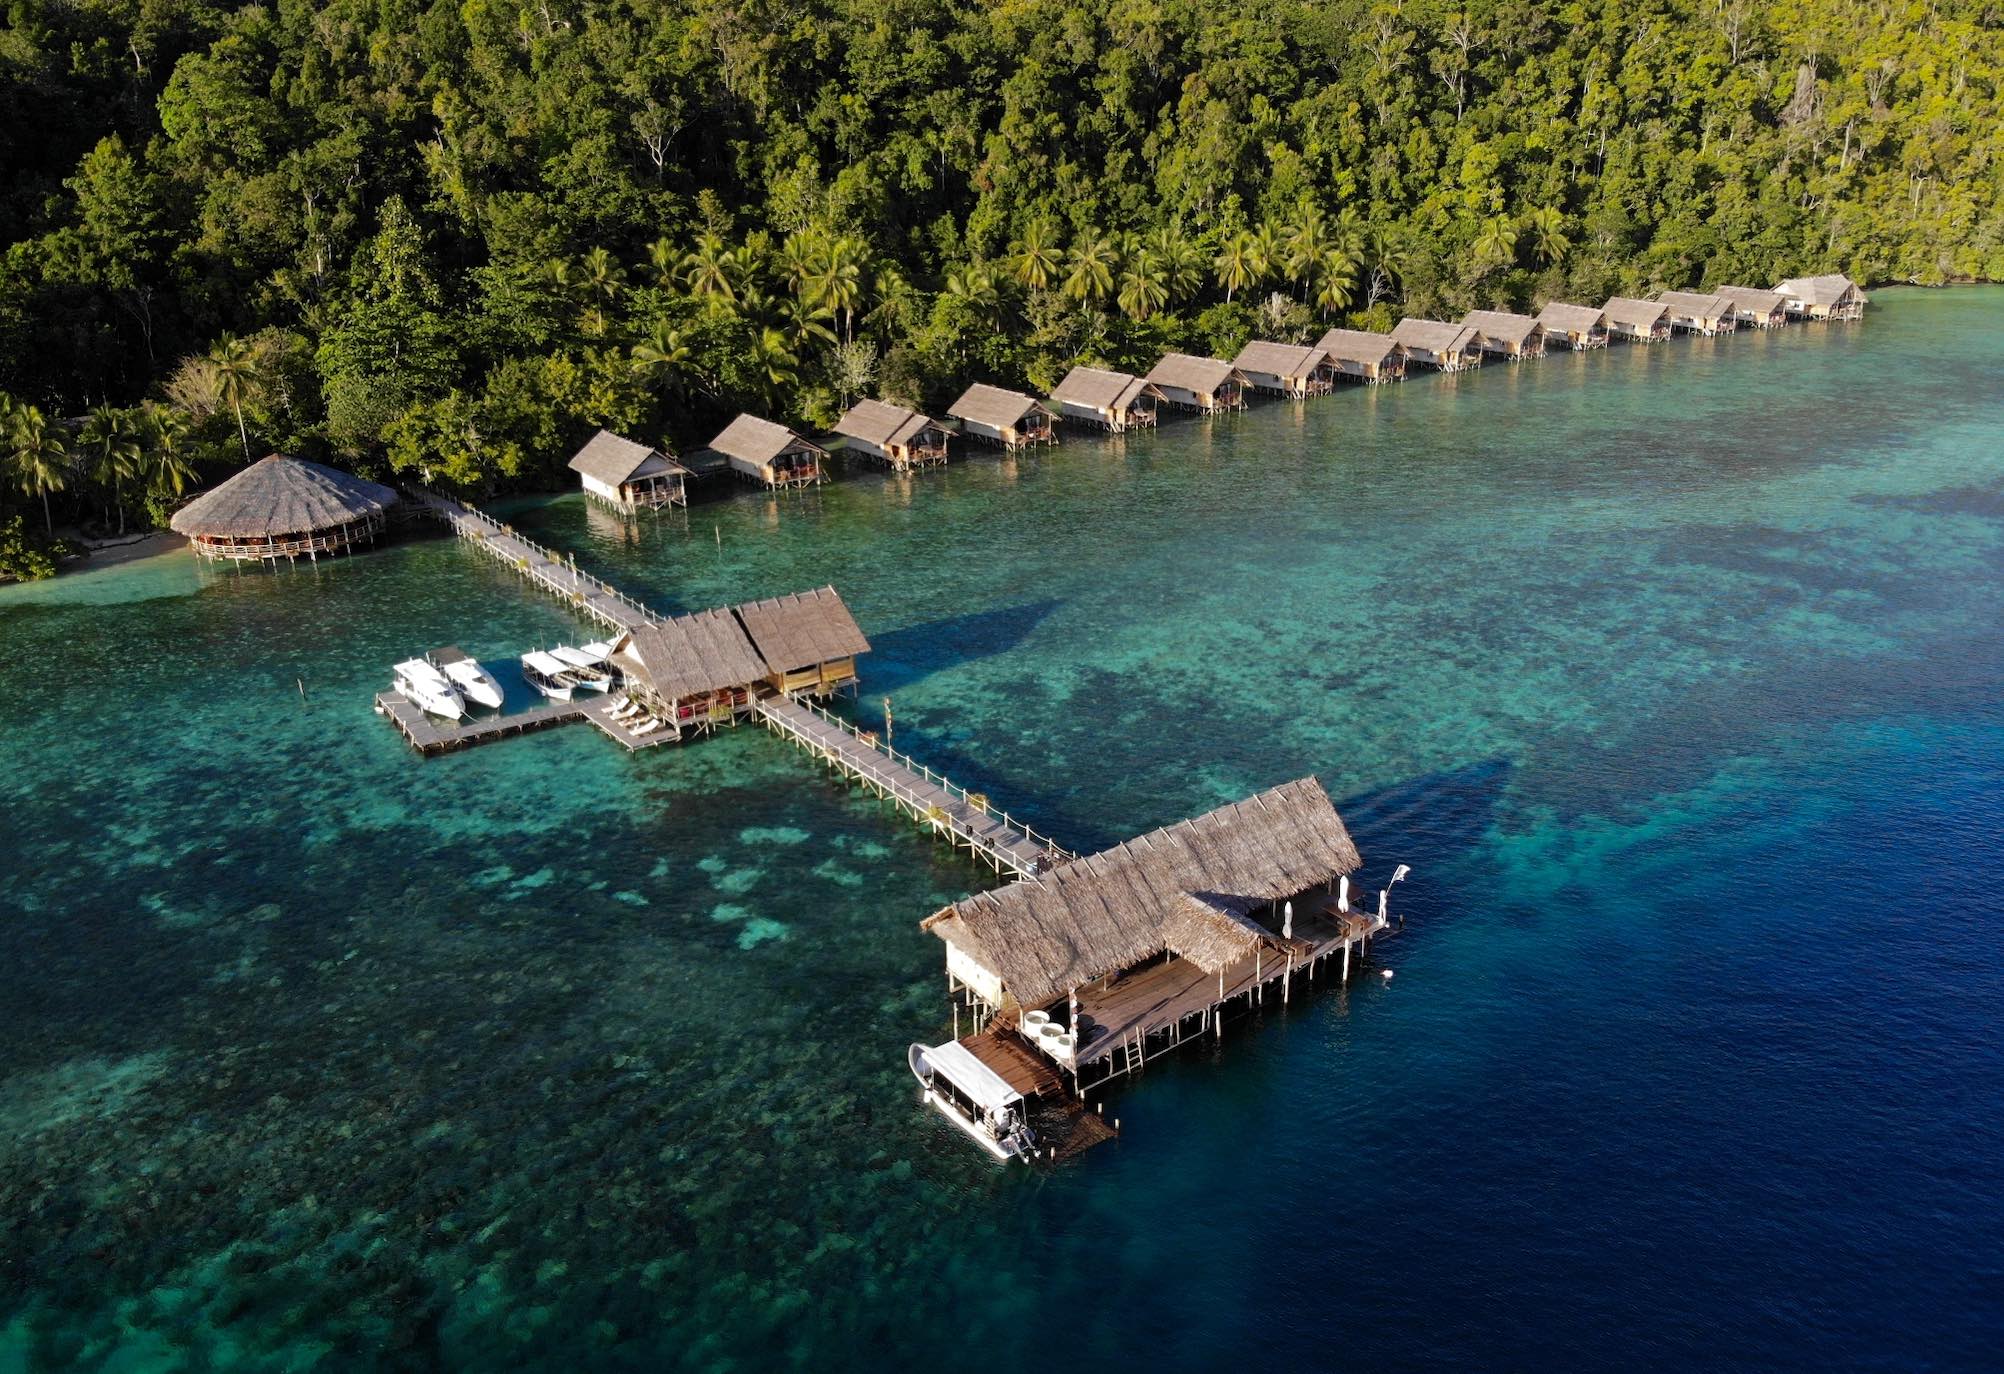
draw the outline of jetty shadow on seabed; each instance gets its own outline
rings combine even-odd
[[[1020,645],[1063,601],[1048,599],[947,617],[869,636],[872,644],[867,667],[868,689],[874,693],[895,694],[941,670],[976,659],[1004,653]]]
[[[1492,827],[1496,809],[1515,769],[1509,758],[1497,757],[1407,780],[1339,801],[1337,807],[1368,865],[1358,885],[1373,889],[1389,877],[1394,865],[1407,862],[1417,870],[1445,865],[1477,849]]]

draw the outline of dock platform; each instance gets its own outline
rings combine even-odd
[[[658,622],[663,618],[624,592],[579,570],[574,559],[568,561],[473,507],[423,488],[415,489],[414,498],[422,509],[441,521],[456,534],[517,571],[534,584],[617,634],[638,625]]]
[[[453,722],[435,718],[397,692],[386,692],[375,695],[376,710],[388,718],[419,753],[427,756],[532,731],[583,718],[586,709],[580,703],[549,701],[528,710]]]
[[[967,848],[999,872],[1030,878],[1076,855],[975,795],[819,707],[786,696],[771,696],[754,703],[754,714],[774,732],[802,746],[848,778],[863,784],[948,840],[951,845]]]

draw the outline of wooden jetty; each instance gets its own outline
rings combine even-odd
[[[460,501],[419,487],[413,497],[424,510],[447,525],[457,536],[520,572],[525,578],[589,618],[619,633],[661,617],[622,591],[580,571],[574,557],[569,560],[523,536],[483,512]]]
[[[754,705],[754,714],[775,733],[801,746],[847,779],[860,783],[957,848],[964,848],[998,871],[1028,878],[1076,856],[977,795],[893,749],[876,737],[812,704],[779,694],[762,697]]]
[[[550,701],[524,711],[453,721],[435,718],[397,692],[383,692],[375,696],[375,709],[389,719],[419,753],[428,756],[582,719],[587,708],[581,703]]]

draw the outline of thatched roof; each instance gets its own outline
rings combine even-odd
[[[1465,352],[1475,345],[1475,331],[1462,324],[1409,318],[1401,320],[1392,332],[1392,339],[1402,346],[1438,355]]]
[[[1051,394],[1051,400],[1097,410],[1116,412],[1131,406],[1150,386],[1144,379],[1127,373],[1082,366],[1073,368]]]
[[[614,653],[623,670],[638,677],[665,700],[674,701],[691,695],[750,684],[765,676],[768,671],[737,618],[728,610],[710,610],[634,627],[615,644]]]
[[[933,423],[929,417],[908,408],[866,398],[857,402],[837,421],[833,433],[882,447],[909,445]]]
[[[921,923],[999,976],[1007,989],[1026,1008],[1044,1004],[1084,984],[1170,949],[1214,973],[1269,936],[1244,918],[1243,912],[1263,903],[1289,898],[1357,869],[1362,861],[1342,821],[1317,780],[1307,777],[1140,837],[1097,854],[1058,865],[1042,874],[961,901]]]
[[[1562,334],[1585,333],[1605,324],[1606,312],[1598,308],[1557,302],[1545,305],[1536,320],[1549,333]]]
[[[1255,372],[1286,378],[1308,377],[1324,361],[1325,355],[1322,348],[1255,340],[1248,343],[1231,365],[1243,372]]]
[[[1761,315],[1768,315],[1785,307],[1786,298],[1781,292],[1741,286],[1724,285],[1717,288],[1715,293],[1737,309]]]
[[[1203,395],[1214,394],[1236,375],[1235,365],[1218,359],[1172,352],[1159,361],[1144,380],[1156,386],[1169,386]]]
[[[570,469],[614,487],[642,478],[666,473],[681,472],[686,475],[687,470],[661,451],[600,429],[568,463]]]
[[[1606,302],[1603,311],[1611,324],[1618,324],[1631,329],[1650,329],[1664,320],[1668,313],[1668,307],[1660,302],[1645,301],[1633,298],[1613,297]]]
[[[729,457],[756,465],[768,464],[790,448],[803,447],[816,453],[826,452],[787,427],[747,414],[741,414],[709,444],[710,448]]]
[[[1013,428],[1027,414],[1034,410],[1052,414],[1041,403],[1026,394],[985,384],[976,384],[969,387],[949,409],[949,415],[955,418],[970,420],[999,429]]]
[[[1777,284],[1774,290],[1784,296],[1814,306],[1834,306],[1844,301],[1848,293],[1855,293],[1857,299],[1864,300],[1864,294],[1854,281],[1844,274],[1825,274],[1815,276],[1789,279]]]
[[[1330,329],[1315,345],[1328,356],[1335,360],[1375,366],[1381,364],[1401,346],[1390,334],[1346,329]]]
[[[1707,292],[1663,291],[1658,296],[1659,302],[1677,314],[1707,318],[1721,318],[1732,314],[1732,302],[1719,295]]]
[[[400,499],[393,489],[317,463],[272,453],[182,507],[169,521],[174,532],[190,537],[251,538],[296,534],[340,527],[382,512]]]
[[[787,672],[868,652],[869,644],[839,594],[829,585],[813,591],[742,604],[732,608],[757,652],[771,671]]]
[[[1540,330],[1539,320],[1532,316],[1511,312],[1488,310],[1473,310],[1465,316],[1462,324],[1482,337],[1504,343],[1522,346],[1529,342],[1533,334]]]

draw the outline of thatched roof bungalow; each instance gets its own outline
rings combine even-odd
[[[188,538],[195,553],[205,558],[244,561],[268,561],[351,551],[355,546],[372,543],[387,527],[388,512],[400,500],[394,489],[318,463],[272,453],[182,507],[169,521],[173,531]]]
[[[1475,330],[1464,325],[1423,319],[1404,319],[1392,331],[1392,339],[1403,348],[1408,358],[1444,372],[1453,372],[1480,365],[1482,354]]]
[[[1608,338],[1607,316],[1604,310],[1573,304],[1554,302],[1543,307],[1537,319],[1547,341],[1559,341],[1574,350],[1579,350],[1605,346]]]
[[[948,975],[993,1009],[1033,1011],[1076,998],[1078,1042],[1074,1062],[1079,1070],[1162,1027],[1158,1020],[1188,1012],[1128,995],[1146,980],[1126,976],[1147,965],[1150,978],[1186,987],[1240,986],[1240,974],[1263,963],[1270,972],[1309,950],[1282,926],[1281,905],[1357,871],[1362,860],[1340,817],[1316,779],[1306,777],[944,908],[921,923],[945,944]]]
[[[1334,387],[1334,369],[1325,352],[1318,346],[1294,345],[1254,340],[1245,345],[1231,365],[1256,389],[1294,398],[1326,393]]]
[[[774,489],[815,485],[825,480],[823,464],[827,450],[782,425],[743,413],[711,441],[709,449],[726,457],[731,469],[743,479]]]
[[[905,473],[916,469],[944,464],[948,457],[948,431],[931,418],[908,408],[870,399],[859,400],[836,423],[833,432],[845,438],[847,450],[864,453],[887,464],[894,472]]]
[[[1368,384],[1402,380],[1405,374],[1406,356],[1404,349],[1389,334],[1347,329],[1331,329],[1318,341],[1317,346],[1329,360],[1335,376],[1354,378]]]
[[[1132,428],[1154,426],[1162,393],[1141,378],[1127,373],[1077,365],[1051,393],[1051,399],[1064,419],[1077,419],[1100,425],[1117,434]]]
[[[1730,304],[1736,321],[1741,326],[1756,328],[1773,328],[1783,326],[1787,321],[1787,298],[1778,292],[1740,286],[1727,285],[1716,288],[1716,294]]]
[[[1707,292],[1663,291],[1656,298],[1668,309],[1671,330],[1708,336],[1735,331],[1738,326],[1733,303],[1718,294]]]
[[[1482,352],[1514,360],[1542,356],[1544,349],[1543,328],[1535,317],[1518,313],[1492,310],[1476,310],[1468,313],[1462,322],[1463,326],[1475,331],[1477,344]]]
[[[1867,296],[1852,279],[1842,273],[1789,279],[1777,284],[1774,290],[1786,298],[1790,316],[1813,320],[1850,320],[1860,318],[1867,303]]]
[[[665,452],[600,429],[570,460],[568,467],[579,474],[586,495],[622,511],[686,505],[689,470]]]
[[[738,619],[730,610],[717,609],[634,626],[614,641],[611,662],[620,671],[626,692],[649,703],[656,718],[671,722],[678,731],[690,728],[706,730],[750,711],[754,687],[770,674]]]
[[[976,384],[968,387],[949,409],[949,416],[961,422],[962,432],[1001,445],[1008,450],[1056,442],[1056,414],[1034,398],[1023,393],[986,384]]]
[[[1639,343],[1653,342],[1670,337],[1669,310],[1663,303],[1613,296],[1603,306],[1610,338]]]
[[[762,681],[774,691],[788,695],[828,695],[857,682],[855,658],[871,648],[843,600],[831,585],[817,590],[737,605],[731,609],[766,668]]]
[[[1209,414],[1222,410],[1243,409],[1246,378],[1232,364],[1222,360],[1172,352],[1155,365],[1145,379],[1171,404]]]

